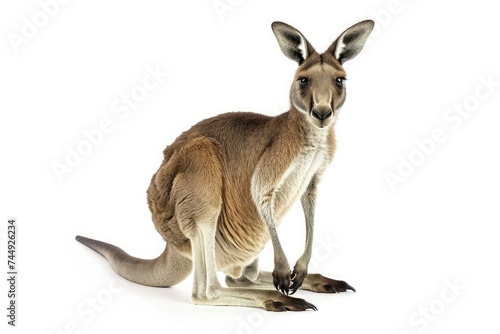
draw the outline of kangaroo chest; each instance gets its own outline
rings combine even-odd
[[[276,217],[281,220],[284,215],[297,200],[304,194],[312,179],[316,174],[321,175],[329,162],[328,150],[322,145],[317,147],[307,147],[300,151],[282,176],[275,190],[274,209]]]

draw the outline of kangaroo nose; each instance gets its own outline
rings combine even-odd
[[[332,116],[333,112],[332,112],[331,108],[327,107],[329,108],[313,108],[312,111],[312,116],[316,118],[321,121],[323,121]]]

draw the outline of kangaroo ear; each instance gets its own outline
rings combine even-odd
[[[346,61],[351,59],[358,55],[362,50],[367,39],[374,27],[374,21],[370,20],[366,20],[358,23],[345,30],[330,47],[327,52],[331,53],[342,65]]]
[[[282,22],[272,22],[272,29],[277,39],[279,45],[283,53],[289,58],[299,63],[299,65],[313,53],[315,52],[314,49],[302,34],[298,30],[287,24]]]

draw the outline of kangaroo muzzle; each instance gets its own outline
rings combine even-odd
[[[322,122],[326,120],[332,116],[333,112],[332,108],[328,105],[321,105],[317,106],[313,106],[311,113],[312,116]]]

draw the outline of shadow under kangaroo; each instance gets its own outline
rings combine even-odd
[[[254,113],[238,112],[228,113],[204,120],[183,133],[163,151],[164,159],[159,169],[153,176],[147,192],[148,203],[155,227],[166,242],[166,248],[158,258],[151,260],[136,259],[114,245],[80,236],[75,238],[105,257],[118,274],[131,281],[150,286],[169,287],[182,281],[193,271],[192,301],[196,304],[241,306],[262,308],[271,311],[302,311],[317,308],[307,301],[289,296],[300,288],[316,292],[333,293],[356,290],[345,282],[308,273],[313,237],[314,213],[318,185],[325,170],[332,160],[335,149],[334,125],[346,95],[344,62],[353,58],[361,51],[374,25],[373,21],[367,20],[358,23],[344,31],[324,53],[318,53],[298,30],[283,22],[273,22],[272,28],[283,54],[299,64],[290,89],[290,110],[274,117]],[[292,270],[278,238],[277,227],[287,211],[299,198],[305,215],[306,235],[305,249]],[[274,272],[259,271],[258,255],[270,239],[274,252]],[[218,270],[226,273],[226,287],[222,286],[215,275]]]

